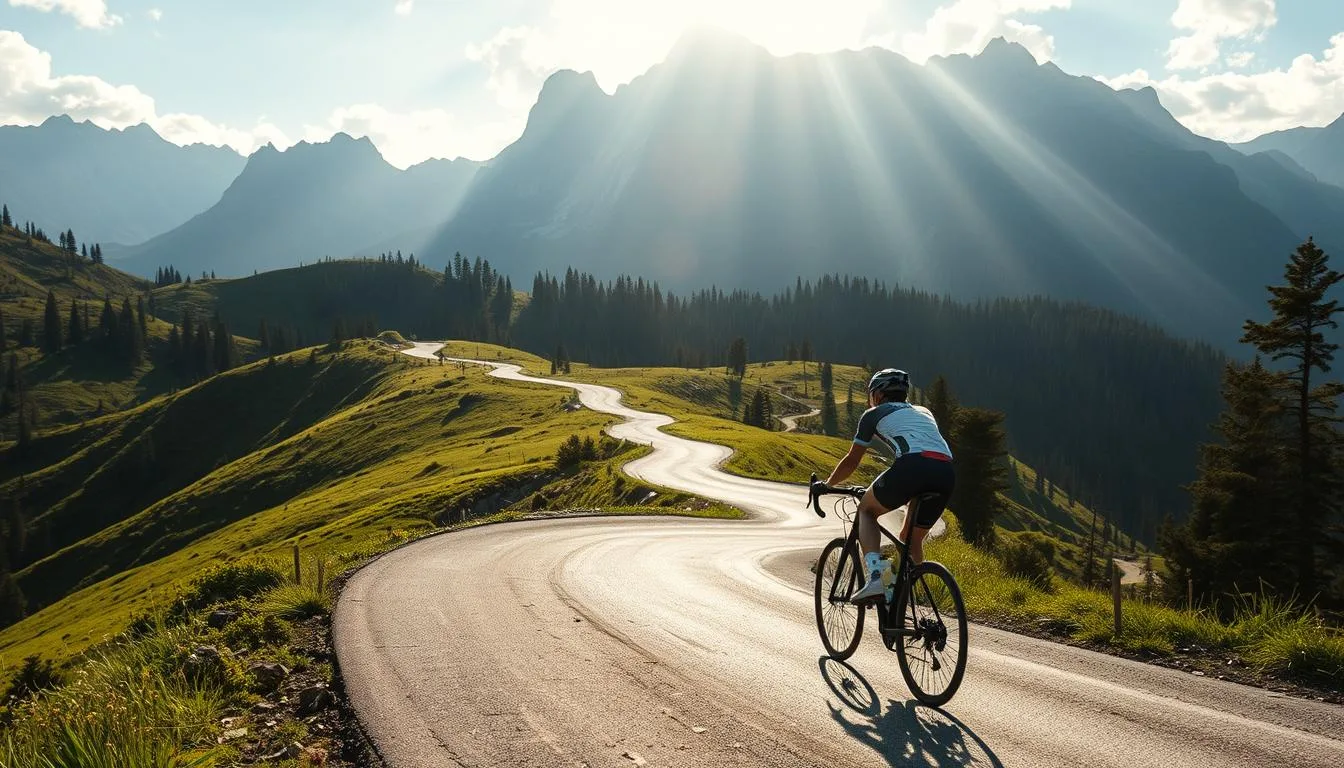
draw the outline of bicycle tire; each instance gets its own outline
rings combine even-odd
[[[857,576],[862,569],[856,546],[846,547],[847,539],[837,538],[825,545],[817,562],[814,586],[814,609],[818,631],[829,657],[838,660],[845,660],[854,653],[862,637],[865,607],[848,603],[849,598],[865,581]],[[846,637],[840,634],[847,622],[844,618],[852,614],[852,635]],[[830,600],[831,585],[838,580],[837,603]],[[834,554],[839,556],[829,575],[827,565]]]
[[[927,619],[933,624],[924,624],[936,633],[941,625],[943,636],[940,643],[938,636],[925,634],[916,637],[898,635],[895,646],[902,675],[915,698],[926,706],[941,707],[952,699],[963,680],[967,657],[968,633],[965,606],[958,584],[948,569],[939,563],[926,562],[914,567],[908,587],[901,590],[897,603],[898,629],[914,628]],[[955,640],[953,669],[942,688],[934,691],[923,671],[940,672],[942,668],[941,657]],[[932,601],[934,610],[923,616],[919,616],[919,608]],[[935,604],[943,596],[949,598],[950,605],[943,606]],[[921,664],[919,671],[911,667],[914,660]],[[936,579],[936,584],[932,589],[926,579]],[[935,591],[940,597],[929,601]],[[956,613],[954,617],[950,615],[947,608]],[[907,651],[917,653],[917,658]]]

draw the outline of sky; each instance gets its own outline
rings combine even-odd
[[[707,24],[738,32],[778,55],[882,46],[920,63],[933,56],[978,52],[995,36],[1022,43],[1040,60],[1120,88],[1153,86],[1172,115],[1199,134],[1226,141],[1243,141],[1273,130],[1327,124],[1344,113],[1344,0],[663,0],[0,0],[0,124],[34,125],[57,113],[115,128],[146,122],[171,142],[228,145],[245,154],[269,142],[282,149],[300,141],[324,141],[337,131],[370,138],[391,164],[402,168],[432,157],[488,159],[520,135],[544,78],[558,69],[591,70],[608,93],[661,61],[684,29]]]

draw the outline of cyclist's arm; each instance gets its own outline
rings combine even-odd
[[[857,468],[866,452],[867,447],[858,443],[854,443],[845,457],[840,461],[825,483],[832,486],[845,481]]]
[[[860,417],[853,442],[848,453],[836,467],[826,482],[827,485],[835,485],[845,481],[859,465],[869,445],[876,435],[880,415],[877,408],[870,408]]]

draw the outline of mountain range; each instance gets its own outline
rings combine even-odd
[[[1344,128],[1302,129],[1235,147],[1191,133],[1165,110],[1152,89],[1122,91],[1036,61],[1026,49],[997,38],[978,55],[935,58],[920,66],[884,48],[776,57],[738,36],[702,31],[684,36],[664,62],[608,95],[590,73],[559,71],[546,80],[521,137],[484,164],[434,160],[401,172],[386,163],[369,141],[339,134],[328,142],[258,150],[210,207],[201,207],[145,243],[108,252],[120,267],[146,276],[162,265],[233,276],[321,259],[404,249],[431,267],[443,267],[458,253],[483,257],[522,286],[537,272],[572,267],[607,277],[638,272],[679,293],[706,285],[771,292],[799,276],[846,272],[965,299],[1042,294],[1128,312],[1180,334],[1231,346],[1245,317],[1263,314],[1266,285],[1276,281],[1291,250],[1310,235],[1332,253],[1344,246],[1344,188],[1330,183],[1331,139]]]
[[[1344,246],[1344,189],[1321,183],[1281,158],[1247,155],[1191,133],[1162,108],[1153,90],[1121,91],[1037,61],[1021,46],[996,40],[979,55],[936,58],[921,67],[883,48],[777,58],[745,41],[716,35],[684,39],[664,63],[607,96],[590,76],[561,71],[546,81],[523,136],[482,169],[457,214],[422,252],[430,264],[456,253],[483,253],[514,276],[569,263],[604,275],[635,268],[675,290],[706,284],[762,290],[778,287],[794,275],[846,270],[961,298],[1038,294],[1081,300],[1139,315],[1182,334],[1231,343],[1246,316],[1264,306],[1265,285],[1278,277],[1287,254],[1309,235],[1327,246]]]
[[[330,141],[314,144],[302,142],[282,152],[269,145],[253,154],[216,204],[177,227],[139,245],[111,254],[118,267],[137,274],[151,275],[158,267],[172,264],[187,275],[206,271],[235,276],[313,261],[329,256],[370,255],[375,244],[404,232],[414,232],[452,215],[480,164],[467,160],[429,160],[402,171],[387,163],[370,140],[337,133]]]
[[[1325,127],[1301,127],[1270,133],[1244,144],[1236,145],[1237,149],[1247,153],[1269,152],[1286,156],[1321,180],[1334,185],[1344,186],[1344,115]]]
[[[67,116],[51,117],[39,126],[0,126],[0,197],[20,222],[29,221],[49,232],[72,230],[81,241],[125,244],[138,243],[175,226],[215,204],[243,166],[246,159],[230,149],[199,145],[181,147],[164,140],[147,125],[138,125],[121,130],[105,130],[89,122],[76,123]]]

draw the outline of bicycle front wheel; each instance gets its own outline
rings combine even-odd
[[[849,603],[850,597],[865,583],[861,575],[861,561],[856,546],[846,546],[847,539],[837,538],[826,544],[816,566],[814,593],[814,605],[817,625],[822,642],[831,658],[842,660],[849,658],[856,650],[862,635],[865,607]]]
[[[914,631],[911,635],[903,633],[895,639],[900,669],[910,690],[917,700],[928,706],[939,707],[951,700],[962,681],[967,660],[967,622],[964,604],[957,582],[944,566],[935,562],[924,562],[913,569],[908,589],[902,590],[897,606],[897,628]]]

